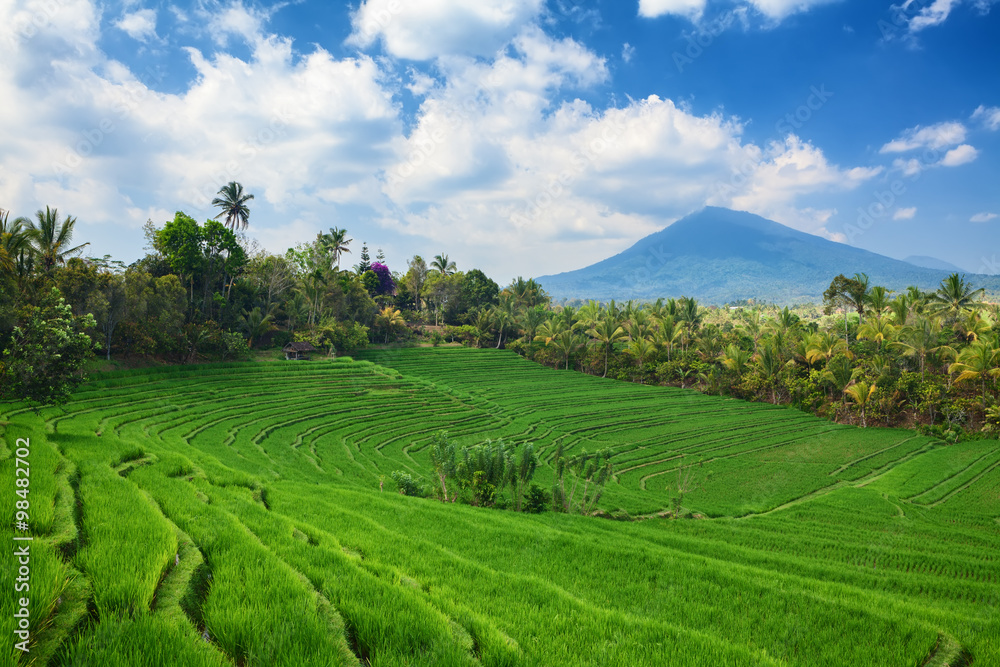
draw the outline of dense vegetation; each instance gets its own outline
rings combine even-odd
[[[2,478],[12,479],[14,438],[31,437],[33,549],[32,614],[37,665],[333,665],[337,664],[510,665],[892,665],[996,664],[1000,659],[1000,619],[996,617],[1000,503],[1000,453],[991,440],[950,445],[906,431],[834,425],[796,410],[547,369],[503,350],[426,349],[368,350],[364,360],[219,364],[113,372],[86,383],[65,408],[4,407]],[[397,469],[430,486],[436,485],[435,449],[453,442],[458,449],[502,440],[517,453],[531,443],[539,461],[533,479],[544,488],[555,484],[557,452],[609,451],[616,472],[597,505],[608,515],[645,521],[610,521],[563,512],[517,513],[408,497],[381,483]],[[10,537],[13,484],[0,490],[5,540]],[[516,488],[498,488],[497,504],[513,509]],[[9,637],[12,597],[4,596],[0,618]],[[9,586],[13,566],[5,555],[0,585]]]

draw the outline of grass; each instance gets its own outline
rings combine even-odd
[[[906,431],[839,427],[787,408],[708,397],[689,391],[635,385],[546,369],[501,351],[451,348],[368,351],[352,359],[113,370],[84,386],[67,409],[33,412],[17,405],[3,405],[3,479],[13,479],[12,439],[32,437],[32,624],[37,654],[53,665],[785,665],[999,664],[1000,475],[994,442],[948,446]],[[549,464],[558,444],[570,453],[610,447],[618,472],[599,505],[617,516],[655,516],[672,505],[680,465],[693,471],[683,510],[710,519],[617,521],[550,513],[526,515],[400,496],[378,482],[396,469],[430,480],[428,444],[441,428],[462,446],[494,439],[534,443],[543,460],[534,480],[546,489],[554,479]],[[0,489],[6,535],[12,523],[13,485]],[[0,630],[11,631],[12,601],[3,599]],[[27,664],[22,656],[8,652],[8,664]],[[6,555],[1,576],[9,579],[13,566]]]

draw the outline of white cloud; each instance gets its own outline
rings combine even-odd
[[[896,159],[893,162],[893,169],[901,171],[906,176],[915,176],[921,173],[923,169],[926,165],[916,158],[913,158],[908,160]]]
[[[910,220],[914,218],[917,211],[917,207],[910,207],[908,208],[901,208],[894,211],[893,216],[893,220]]]
[[[914,16],[909,20],[909,27],[912,32],[917,32],[926,28],[936,26],[946,21],[952,10],[960,4],[961,0],[935,0],[928,6],[923,8]],[[918,0],[907,0],[902,6],[903,11],[909,11],[909,8]]]
[[[981,121],[988,129],[995,131],[1000,129],[1000,107],[987,107],[980,105],[974,112],[970,118]]]
[[[626,63],[630,63],[634,56],[636,51],[635,47],[627,42],[623,44],[622,53],[622,60]]]
[[[156,11],[152,9],[143,9],[138,11],[126,14],[114,24],[128,35],[137,41],[146,42],[152,40],[157,39],[156,30],[156,24],[157,18]]]
[[[477,56],[492,56],[527,24],[539,15],[544,6],[544,0],[478,0],[474,2],[458,0],[365,0],[352,17],[353,32],[347,43],[364,49],[381,40],[385,50],[393,56],[414,60],[429,60],[444,55],[463,54]]]
[[[971,222],[978,223],[983,223],[988,222],[999,217],[998,214],[990,212],[982,212],[972,216],[970,219]]]
[[[749,4],[768,18],[774,20],[780,20],[792,14],[809,11],[815,7],[820,5],[838,1],[839,0],[749,0]]]
[[[929,148],[937,150],[964,142],[966,135],[966,127],[960,122],[943,122],[930,126],[924,127],[918,126],[907,130],[898,138],[886,144],[880,149],[880,153],[891,153],[904,152],[921,148]]]
[[[978,155],[978,151],[972,146],[968,144],[962,144],[946,153],[940,164],[947,167],[954,167],[963,165],[974,161]]]
[[[700,17],[704,10],[707,0],[639,0],[638,16],[653,18],[669,14],[695,18]]]

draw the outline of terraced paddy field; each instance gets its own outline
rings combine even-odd
[[[19,594],[13,594],[18,565],[9,546],[0,565],[4,665],[289,665],[681,665],[850,666],[1000,665],[1000,449],[995,441],[946,445],[910,432],[838,426],[789,409],[709,397],[691,391],[634,385],[543,368],[504,351],[451,349],[371,350],[358,359],[179,367],[103,375],[89,382],[66,408],[33,410],[17,405],[2,405],[1,502],[5,543],[13,545],[18,468],[30,463],[30,654],[13,649]],[[612,449],[616,473],[600,503],[603,510],[631,521],[548,513],[531,515],[401,496],[379,481],[399,469],[429,480],[429,442],[443,428],[462,445],[493,439],[534,443],[543,458],[535,481],[548,486],[554,450]],[[693,471],[683,507],[700,518],[670,520],[658,517],[675,495],[679,465]],[[18,439],[30,440],[28,458],[18,456]]]

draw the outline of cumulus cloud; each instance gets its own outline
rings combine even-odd
[[[411,68],[404,84],[377,59],[364,55],[339,59],[319,47],[296,52],[290,40],[268,32],[268,16],[239,4],[222,6],[214,16],[197,18],[221,31],[220,43],[234,38],[247,42],[249,57],[187,49],[196,75],[182,92],[162,92],[98,50],[100,15],[87,0],[67,0],[51,30],[29,43],[0,41],[0,95],[20,103],[0,106],[0,202],[21,213],[48,203],[80,218],[80,236],[122,237],[150,217],[159,222],[179,207],[198,217],[215,214],[208,203],[222,184],[235,179],[256,195],[255,211],[273,211],[272,220],[256,217],[252,234],[274,251],[330,225],[331,216],[348,216],[356,227],[382,226],[388,236],[445,248],[484,269],[527,273],[568,269],[599,259],[707,203],[749,210],[822,235],[833,211],[801,204],[810,194],[849,190],[877,175],[878,169],[832,165],[819,148],[794,136],[762,147],[744,139],[742,120],[720,112],[704,114],[655,95],[600,109],[574,97],[574,92],[604,83],[610,75],[605,59],[574,40],[553,38],[532,22],[520,26],[484,59],[436,50],[433,77]],[[418,99],[411,127],[393,96],[405,84]],[[411,27],[380,33],[388,49],[420,51],[404,38]],[[0,22],[12,26],[21,5],[0,5]],[[513,1],[496,6],[537,10],[539,4]],[[506,32],[522,19],[503,18],[494,23]]]
[[[348,39],[348,44],[367,49],[379,40],[387,52],[396,57],[414,60],[430,60],[443,55],[463,54],[477,56],[492,56],[527,24],[539,15],[544,6],[544,0],[482,0],[472,3],[460,0],[364,0],[352,17],[353,32]]]
[[[1000,107],[987,107],[981,104],[974,112],[971,117],[974,120],[978,120],[987,128],[994,131],[1000,129]]]
[[[982,212],[974,215],[970,218],[970,221],[976,223],[983,223],[988,222],[999,217],[998,214],[990,212]]]
[[[122,18],[115,22],[115,26],[123,31],[135,40],[143,42],[157,39],[156,30],[156,22],[157,18],[156,11],[151,9],[144,9],[125,14]]]
[[[962,143],[965,139],[967,130],[964,125],[958,122],[944,122],[925,127],[918,126],[907,130],[898,138],[885,144],[880,150],[881,153],[894,153],[905,152],[922,148],[930,148],[936,150]]]
[[[955,167],[970,163],[976,159],[978,155],[978,151],[972,146],[968,144],[962,144],[946,153],[940,164],[947,167]]]
[[[893,216],[893,220],[910,220],[914,218],[917,211],[917,207],[909,207],[907,208],[901,208],[894,211]]]
[[[638,12],[641,17],[653,18],[669,14],[695,18],[700,17],[705,8],[706,0],[639,0]]]

